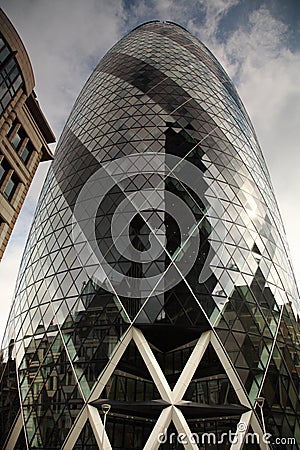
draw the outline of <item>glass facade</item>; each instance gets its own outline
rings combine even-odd
[[[262,436],[264,428],[256,398],[265,398],[263,409],[266,431],[274,438],[282,438],[281,449],[298,449],[300,440],[299,417],[300,362],[298,294],[288,254],[284,231],[267,169],[250,120],[232,83],[218,62],[205,46],[180,26],[171,23],[149,22],[133,30],[110,50],[95,69],[76,101],[61,137],[40,198],[22,262],[2,350],[1,377],[2,447],[19,449],[155,449],[230,449],[230,430],[240,438],[237,448],[256,449],[261,444],[247,440],[246,431]],[[173,437],[181,432],[193,435],[196,442],[184,445]],[[102,408],[103,403],[111,404],[104,431]]]

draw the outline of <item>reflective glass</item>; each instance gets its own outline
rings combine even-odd
[[[2,367],[7,371],[12,366],[16,389],[20,390],[26,435],[30,448],[43,448],[45,442],[55,450],[62,447],[69,432],[77,436],[76,449],[95,447],[93,427],[84,423],[79,436],[73,424],[80,413],[87,417],[86,405],[92,397],[96,415],[104,401],[111,401],[113,413],[107,417],[107,432],[113,449],[143,448],[161,412],[169,403],[161,398],[162,374],[172,390],[183,372],[191,374],[182,398],[190,403],[177,405],[191,431],[197,434],[215,432],[218,436],[235,429],[243,412],[255,409],[255,397],[265,396],[266,428],[277,436],[297,434],[299,415],[299,326],[296,318],[299,313],[299,302],[281,221],[266,165],[249,118],[232,83],[218,62],[205,46],[181,27],[174,24],[155,22],[138,27],[122,39],[104,56],[77,98],[61,137],[40,198],[21,266],[10,321],[17,330],[13,341],[8,327]],[[188,365],[196,345],[209,331],[213,337],[198,362]],[[14,416],[16,405],[6,401],[4,411]],[[19,353],[16,361],[13,350],[16,346]],[[3,391],[9,381],[4,377]],[[176,428],[170,424],[169,433]]]

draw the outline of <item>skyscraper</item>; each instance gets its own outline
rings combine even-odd
[[[26,50],[17,32],[3,11],[0,8],[0,141],[1,145],[0,162],[0,261],[2,257],[22,205],[38,165],[41,161],[52,160],[53,156],[47,144],[55,142],[55,137],[41,110],[34,91],[35,83],[32,67]]]
[[[16,293],[5,335],[2,359],[2,409],[5,418],[2,422],[4,449],[154,449],[269,448],[276,438],[284,438],[280,448],[299,449],[299,302],[281,220],[267,169],[250,120],[232,83],[218,62],[204,45],[179,25],[154,21],[136,28],[115,45],[97,66],[76,101],[61,137],[39,201],[17,281]]]

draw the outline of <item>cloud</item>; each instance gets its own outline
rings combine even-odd
[[[180,2],[176,0],[133,0],[128,3],[126,18],[127,31],[143,22],[154,20],[159,20],[163,21],[168,20],[177,22],[185,26],[187,19],[187,15],[190,16],[190,14],[195,13],[200,11],[200,3],[196,0],[187,0],[184,2]]]
[[[199,27],[198,17],[190,19],[188,22],[188,26],[191,31],[200,36],[204,42],[216,42],[220,22],[233,6],[236,6],[239,2],[239,0],[199,0],[198,2],[201,7],[203,12],[205,15],[205,19],[204,24]]]
[[[256,130],[271,176],[275,189],[275,194],[282,212],[294,263],[296,276],[300,280],[300,243],[296,225],[300,221],[299,202],[299,178],[300,156],[299,150],[300,132],[299,128],[300,106],[300,85],[299,81],[300,65],[300,52],[292,52],[289,48],[289,31],[286,25],[279,20],[274,18],[266,7],[261,7],[249,16],[249,29],[238,28],[231,36],[222,50],[226,53],[229,66],[235,70],[231,75],[236,79],[238,91],[246,106]]]

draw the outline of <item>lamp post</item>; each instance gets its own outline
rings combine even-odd
[[[256,398],[255,399],[256,403],[259,407],[261,412],[261,417],[262,421],[263,429],[264,434],[266,434],[266,430],[264,418],[263,409],[264,404],[265,400],[265,398],[263,397],[258,397]]]
[[[101,408],[104,415],[103,425],[102,440],[102,449],[104,450],[104,438],[106,422],[107,415],[111,408],[111,405],[105,403],[103,404],[102,404]]]

